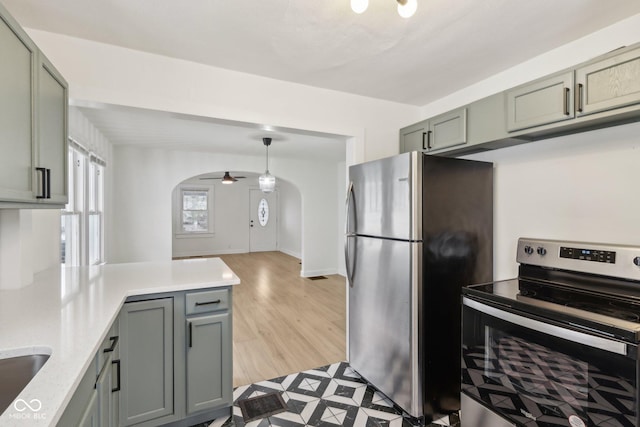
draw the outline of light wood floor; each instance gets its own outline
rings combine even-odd
[[[241,285],[233,287],[233,382],[235,387],[346,360],[346,291],[344,276],[330,274],[327,279],[315,280],[300,277],[300,265],[298,259],[280,252],[259,252],[244,254],[224,255],[219,257],[241,278]]]

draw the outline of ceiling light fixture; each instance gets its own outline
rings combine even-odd
[[[260,190],[265,193],[269,193],[275,191],[276,180],[274,176],[269,173],[268,164],[268,149],[271,143],[272,138],[264,137],[266,138],[262,138],[264,144],[266,148],[266,170],[264,174],[258,178]]]
[[[408,18],[414,15],[417,9],[417,0],[397,0],[397,9],[400,16],[404,18]],[[350,0],[352,10],[356,13],[360,14],[366,11],[369,4],[369,0]]]
[[[236,179],[231,176],[230,175],[228,171],[226,171],[221,181],[223,185],[224,184],[232,184],[238,180]]]
[[[397,0],[398,5],[397,8],[399,15],[404,18],[408,18],[414,15],[417,9],[417,0]]]
[[[364,12],[368,7],[369,0],[351,0],[351,7],[354,12],[358,14],[360,14]]]

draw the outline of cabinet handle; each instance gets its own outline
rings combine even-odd
[[[47,198],[47,169],[45,168],[39,167],[35,167],[36,171],[40,173],[41,181],[41,189],[40,194],[35,197],[39,199],[43,199]]]
[[[578,86],[577,91],[577,111],[579,112],[583,112],[583,88],[584,88],[583,84],[580,83],[576,86]]]
[[[104,354],[105,353],[113,352],[115,349],[119,340],[119,337],[117,336],[113,337],[110,337],[111,342],[111,346],[108,348],[103,350]]]
[[[221,299],[219,299],[212,301],[200,302],[196,302],[195,305],[197,306],[201,306],[208,305],[217,304],[221,303]]]
[[[427,133],[427,149],[431,150],[429,149],[433,148],[431,146],[431,136],[432,132],[430,129]]]
[[[51,198],[51,178],[50,180],[51,173],[51,169],[46,168],[46,198],[49,199]]]
[[[111,362],[113,366],[115,363],[117,369],[116,371],[116,375],[117,383],[116,387],[112,388],[111,392],[116,392],[121,390],[121,362],[118,358],[118,360],[114,360]]]
[[[565,88],[565,94],[563,102],[564,102],[564,114],[568,116],[570,115],[569,106],[569,102],[570,90],[569,88]]]
[[[192,322],[190,322],[188,323],[189,329],[188,333],[189,335],[189,348],[192,348],[193,346],[193,333]]]
[[[425,145],[425,137],[427,134],[428,133],[424,132],[422,134],[422,149],[425,150],[427,149]]]

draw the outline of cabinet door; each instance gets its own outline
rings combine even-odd
[[[107,427],[115,425],[115,423],[112,419],[112,401],[111,397],[112,393],[112,377],[111,373],[112,363],[112,358],[110,355],[104,359],[104,363],[97,379],[96,384],[98,406],[99,426],[103,427]]]
[[[92,390],[88,405],[85,412],[83,414],[78,423],[78,427],[102,427],[100,423],[98,407],[98,394],[96,390]]]
[[[429,131],[427,134],[427,148],[430,151],[467,143],[467,108],[462,108],[435,117],[429,120]]]
[[[423,121],[407,127],[400,130],[400,153],[415,151],[427,151],[426,138],[428,127],[428,121]]]
[[[639,48],[599,61],[576,70],[576,108],[578,116],[640,103],[640,48]]]
[[[68,114],[68,94],[67,83],[46,58],[40,53],[39,57],[38,82],[38,95],[36,100],[37,112],[38,167],[46,169],[48,176],[48,198],[42,199],[43,203],[58,204],[62,205],[67,203],[67,190]],[[37,172],[35,177],[38,181],[41,172]]]
[[[510,90],[506,92],[507,114],[507,131],[514,131],[570,119],[574,117],[573,98],[571,91],[573,84],[573,71],[564,73]]]
[[[37,48],[33,43],[6,12],[0,4],[0,133],[0,201],[33,201],[34,195],[32,166],[33,160],[34,129],[32,123],[37,54]]]
[[[158,420],[163,417],[169,417],[174,413],[173,340],[173,298],[163,298],[154,300],[125,303],[120,315],[120,341],[121,379],[120,402],[120,425],[127,426],[150,420],[157,420],[159,424],[166,420]]]
[[[187,397],[187,413],[191,414],[198,411],[232,405],[232,351],[231,328],[228,313],[207,316],[200,316],[187,320],[187,352],[186,361],[187,381],[186,385]]]

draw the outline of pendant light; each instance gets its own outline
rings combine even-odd
[[[259,184],[260,190],[266,193],[274,192],[275,188],[276,180],[274,176],[269,173],[268,164],[268,149],[271,143],[272,139],[267,137],[262,139],[264,144],[266,148],[266,170],[264,174],[259,177]]]
[[[368,7],[369,0],[351,0],[351,7],[354,12],[358,14],[360,14],[364,12]]]
[[[417,9],[417,0],[396,0],[397,4],[397,10],[400,16],[404,18],[408,18],[414,15]],[[364,13],[367,9],[369,4],[369,0],[350,0],[352,10],[356,13],[360,14]]]

